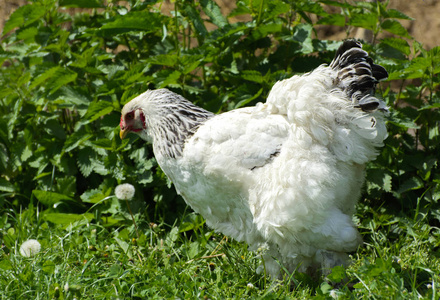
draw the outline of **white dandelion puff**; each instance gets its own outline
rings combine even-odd
[[[23,243],[20,248],[20,254],[25,257],[30,257],[35,255],[40,252],[41,248],[41,244],[36,240],[35,239],[31,239],[24,242]]]
[[[334,299],[338,299],[338,295],[336,290],[331,290],[330,293],[330,297]]]
[[[252,289],[254,288],[254,285],[252,283],[248,283],[247,286],[247,288]]]
[[[132,185],[128,183],[124,183],[126,184],[121,184],[115,187],[115,194],[118,199],[123,200],[130,200],[134,197],[135,191],[135,187]]]

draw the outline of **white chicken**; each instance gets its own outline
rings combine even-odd
[[[364,165],[375,158],[387,135],[384,118],[387,111],[384,102],[373,96],[376,84],[388,75],[384,68],[375,64],[357,41],[347,40],[340,47],[330,65],[322,65],[310,73],[277,82],[270,92],[266,102],[216,115],[192,104],[181,96],[166,89],[149,90],[127,103],[122,110],[120,135],[123,139],[129,131],[152,143],[155,157],[162,170],[172,181],[177,191],[194,210],[205,218],[208,226],[239,241],[247,242],[251,250],[266,249],[263,256],[266,271],[273,276],[280,276],[280,263],[288,270],[312,273],[319,271],[327,272],[336,265],[346,265],[348,258],[347,252],[355,251],[362,241],[352,218],[364,179]]]

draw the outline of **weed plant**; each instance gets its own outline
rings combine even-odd
[[[411,17],[387,7],[387,2],[344,2],[325,0],[240,0],[229,15],[224,15],[214,0],[177,0],[169,4],[158,1],[34,0],[16,10],[5,24],[0,47],[0,210],[0,294],[2,299],[261,299],[439,299],[439,232],[440,208],[439,138],[440,104],[439,90],[440,46],[428,50],[411,37],[399,21]],[[256,272],[259,262],[257,253],[248,252],[247,246],[213,232],[205,226],[203,218],[193,213],[176,193],[154,159],[151,148],[134,136],[122,141],[118,138],[120,111],[125,103],[147,89],[167,87],[205,108],[217,113],[264,101],[272,85],[277,81],[329,62],[341,42],[317,39],[316,31],[322,26],[345,27],[348,36],[353,28],[372,30],[373,40],[363,46],[390,73],[389,80],[381,84],[377,92],[386,100],[391,112],[388,121],[389,136],[379,158],[368,166],[366,186],[355,216],[366,245],[352,255],[353,265],[348,268],[336,267],[327,278],[310,278],[302,274],[286,274],[284,280],[272,279]],[[114,194],[115,187],[123,183],[131,183],[136,189],[134,199],[121,201]],[[29,257],[20,255],[19,246],[29,238],[41,242],[41,251]],[[337,7],[336,13],[328,13],[327,7]]]

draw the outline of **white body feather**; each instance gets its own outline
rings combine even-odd
[[[376,147],[380,147],[387,134],[380,111],[376,116],[364,113],[352,107],[339,91],[331,91],[332,85],[331,77],[325,72],[329,68],[323,67],[304,77],[296,76],[275,84],[266,103],[221,114],[206,121],[186,143],[182,157],[170,160],[157,157],[159,164],[191,207],[206,218],[207,225],[237,240],[247,242],[253,250],[263,246],[269,249],[266,259],[266,269],[273,275],[278,274],[279,265],[270,258],[276,257],[291,270],[305,271],[310,267],[330,267],[344,262],[346,257],[344,253],[356,250],[361,239],[351,218],[364,180],[364,164],[377,156]],[[322,250],[334,252],[333,256],[321,255]]]
[[[326,269],[347,262],[346,252],[356,251],[362,240],[351,218],[364,180],[364,164],[374,158],[387,135],[383,114],[380,109],[364,111],[352,103],[356,101],[368,104],[377,101],[379,108],[383,108],[382,102],[369,95],[353,100],[357,94],[347,92],[348,87],[359,78],[345,69],[338,74],[333,67],[321,66],[311,73],[277,82],[272,89],[265,104],[260,103],[254,107],[244,108],[214,116],[210,115],[194,132],[177,151],[178,155],[170,155],[164,148],[159,131],[154,131],[156,123],[149,123],[149,118],[160,111],[148,108],[153,104],[139,105],[151,96],[142,95],[132,101],[132,107],[141,107],[146,117],[145,131],[139,134],[145,139],[152,139],[156,158],[162,169],[173,182],[177,190],[191,207],[205,218],[210,227],[239,241],[247,241],[252,251],[262,247],[268,249],[265,256],[266,270],[276,277],[279,273],[279,265],[273,258],[278,259],[288,270],[313,271],[318,268]],[[175,137],[178,129],[169,125],[167,136]],[[344,64],[344,57],[340,56],[340,64]],[[347,86],[335,86],[336,81]],[[164,100],[166,92],[161,92],[161,96]],[[183,120],[179,119],[178,124],[182,125]]]

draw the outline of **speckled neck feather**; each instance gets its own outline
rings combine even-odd
[[[153,137],[153,145],[156,151],[159,151],[163,156],[173,158],[181,156],[184,146],[186,140],[192,136],[200,125],[210,118],[214,116],[214,114],[199,107],[193,104],[181,96],[166,89],[158,89],[160,90],[147,91],[150,93],[151,105],[155,106],[153,110],[155,117],[147,117],[147,127]]]

